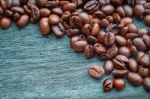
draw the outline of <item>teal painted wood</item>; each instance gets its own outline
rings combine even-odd
[[[126,87],[123,91],[119,92],[114,90],[109,93],[104,93],[102,87],[102,83],[104,79],[110,76],[106,76],[97,81],[91,78],[87,73],[87,69],[90,64],[97,64],[101,65],[104,63],[96,58],[91,59],[87,60],[82,54],[76,53],[70,48],[69,44],[69,40],[66,36],[60,39],[58,39],[53,35],[46,37],[41,36],[37,25],[33,25],[31,24],[25,28],[21,30],[17,29],[14,23],[8,30],[4,30],[0,29],[0,99],[111,99],[150,99],[149,93],[147,93],[144,91],[142,86],[136,88],[127,83]],[[140,27],[144,25],[138,24]]]

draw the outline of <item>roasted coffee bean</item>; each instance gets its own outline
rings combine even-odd
[[[125,17],[121,19],[121,25],[124,26],[125,26],[132,23],[132,18],[128,17]]]
[[[83,0],[71,0],[72,2],[73,3],[77,6],[79,6],[83,4]]]
[[[84,50],[84,55],[87,57],[85,58],[90,58],[94,56],[94,47],[91,45],[87,45]]]
[[[75,36],[76,35],[80,33],[79,29],[67,29],[66,32],[69,37]]]
[[[64,11],[68,11],[72,12],[76,10],[76,5],[73,3],[68,3],[64,5],[63,8]]]
[[[48,17],[51,13],[51,11],[49,9],[45,8],[41,8],[40,11],[40,17]]]
[[[113,61],[115,68],[120,69],[126,69],[127,65],[126,65],[128,62],[128,58],[126,56],[122,55],[117,55],[113,60]]]
[[[144,54],[144,52],[138,52],[136,57],[136,61],[139,62],[139,61]]]
[[[59,2],[57,1],[48,1],[47,3],[46,1],[45,7],[47,7],[47,8],[51,9],[58,6]]]
[[[105,31],[101,30],[98,34],[97,36],[98,42],[102,44],[103,43],[103,39],[106,33]]]
[[[120,47],[119,50],[119,54],[126,56],[126,57],[130,57],[130,53],[131,55],[129,48],[127,47]]]
[[[43,35],[46,36],[49,34],[50,34],[50,26],[48,20],[48,18],[46,17],[44,17],[40,19],[39,24],[40,29]]]
[[[94,44],[94,49],[97,55],[98,54],[105,53],[106,51],[106,47],[101,44],[97,43]]]
[[[61,16],[62,20],[68,20],[68,17],[69,19],[71,15],[70,11],[66,11],[62,14],[62,18]]]
[[[14,6],[20,6],[21,5],[21,1],[20,3],[21,0],[11,0],[11,5]],[[30,0],[27,2],[31,2],[31,1],[35,2],[37,0]],[[8,1],[9,1],[10,0],[8,0]]]
[[[58,25],[52,25],[52,29],[54,33],[56,36],[57,37],[59,38],[63,36],[65,31],[65,30],[62,24],[60,23],[56,24]]]
[[[85,48],[88,44],[87,45],[87,41],[86,41],[80,40],[82,41],[78,41],[74,42],[72,46],[75,51],[78,52],[83,52]]]
[[[45,5],[48,1],[49,0],[37,0],[37,5],[41,7],[44,7]]]
[[[60,17],[63,13],[63,10],[59,7],[55,7],[57,8],[54,8],[51,10],[53,14],[60,15]]]
[[[98,10],[94,12],[93,15],[94,18],[98,18],[102,19],[106,17],[106,13],[105,15],[102,11]]]
[[[141,51],[145,51],[146,50],[146,46],[142,39],[140,38],[137,38],[133,39],[132,43],[133,41],[133,45],[135,45],[138,50]]]
[[[133,39],[139,36],[137,33],[129,33],[125,35],[125,38],[128,39]]]
[[[119,91],[124,89],[126,85],[126,84],[125,80],[121,78],[118,78],[114,80],[113,83],[114,88]]]
[[[128,5],[124,5],[126,6],[123,6],[125,13],[126,16],[131,17],[133,14],[132,8]]]
[[[139,60],[139,64],[140,64],[147,68],[150,68],[150,55],[146,54],[144,54],[144,56],[143,54]]]
[[[81,12],[79,15],[79,16],[84,24],[89,23],[90,22],[90,18],[88,14],[84,12]]]
[[[128,29],[128,32],[133,33],[137,33],[137,27],[132,23],[127,25]]]
[[[0,0],[0,3],[3,10],[6,10],[8,7],[6,0]]]
[[[10,17],[10,19],[13,15],[13,12],[10,10],[5,10],[4,16],[5,14],[6,17]]]
[[[81,28],[83,23],[82,22],[81,18],[78,16],[72,16],[69,20],[69,22],[72,27],[76,27]]]
[[[124,36],[128,34],[125,34],[128,32],[128,28],[129,27],[125,26],[121,28],[120,31],[120,35]],[[128,39],[128,38],[127,37],[127,39]]]
[[[110,0],[99,0],[99,3],[101,7],[106,5],[110,4]]]
[[[127,76],[128,72],[128,70],[120,70],[116,69],[112,71],[113,76],[117,78],[121,78]]]
[[[115,40],[119,45],[124,46],[125,46],[127,42],[125,38],[123,36],[117,35],[116,37],[115,35]]]
[[[11,8],[11,11],[21,13],[19,14],[24,14],[25,12],[23,8],[21,7],[20,7],[15,6]]]
[[[32,5],[30,6],[31,10],[31,22],[35,23],[35,22],[39,21],[40,17],[40,13],[39,9],[36,5]]]
[[[121,18],[125,17],[125,12],[122,6],[118,6],[120,7],[117,7],[116,12],[121,16],[119,17],[123,17]]]
[[[140,76],[144,78],[149,76],[149,72],[150,73],[148,68],[144,68],[143,66],[139,66],[138,73]]]
[[[111,15],[114,11],[114,9],[115,11],[114,6],[110,5],[105,5],[107,6],[104,6],[100,9],[107,15]]]
[[[134,14],[136,18],[141,19],[143,18],[143,14],[145,10],[143,6],[144,5],[136,5],[134,8]]]
[[[144,22],[146,25],[150,25],[150,15],[146,15],[144,18]]]
[[[144,28],[140,28],[142,29],[138,29],[138,32],[139,36],[143,37],[141,36],[146,35],[148,34],[148,30]]]
[[[111,60],[107,60],[104,65],[104,69],[106,73],[106,74],[110,74],[113,70],[114,66],[113,62]]]
[[[51,14],[49,17],[49,23],[53,25],[57,24],[61,21],[60,20],[59,16],[55,14]]]
[[[115,57],[118,53],[118,49],[116,45],[114,45],[108,49],[105,55],[106,59],[111,59]]]
[[[93,36],[89,36],[91,35],[87,36],[87,40],[89,44],[93,45],[98,42],[97,38],[96,38]]]
[[[110,46],[114,45],[115,41],[115,35],[113,33],[109,32],[105,34],[103,40],[103,41],[105,45],[106,46]]]
[[[146,44],[147,48],[150,48],[150,36],[146,35],[144,35],[143,38],[144,43]]]
[[[89,13],[93,13],[95,11],[99,9],[99,2],[95,0],[91,0],[89,1],[84,5],[84,9]]]
[[[106,92],[108,92],[112,90],[113,88],[113,80],[110,78],[108,78],[104,80],[103,85],[103,90]]]
[[[11,19],[4,17],[0,20],[0,26],[2,29],[6,29],[10,27],[9,26],[11,25]]]
[[[89,75],[96,79],[98,79],[102,77],[105,73],[104,69],[102,69],[104,68],[98,65],[91,65],[88,70]]]
[[[100,27],[98,23],[94,23],[91,31],[91,35],[96,36],[97,36],[100,30]]]
[[[81,32],[82,32],[86,35],[90,35],[92,30],[92,26],[89,24],[84,24],[82,28],[81,27]]]
[[[104,28],[105,28],[109,25],[109,21],[106,19],[102,19],[100,23],[100,26]]]
[[[128,62],[128,66],[131,72],[136,72],[138,69],[138,65],[135,59],[131,58],[130,58]]]
[[[111,0],[111,4],[113,4],[114,6],[118,5],[116,6],[122,5],[123,1],[124,0]]]
[[[27,15],[22,15],[17,22],[17,26],[18,28],[22,28],[28,25],[30,20],[29,21],[29,16]]]
[[[145,90],[150,92],[150,77],[146,77],[143,81],[143,85]]]
[[[18,21],[21,16],[22,15],[17,12],[16,11],[13,15],[13,21]]]
[[[131,84],[135,86],[140,86],[141,85],[143,81],[142,77],[138,74],[137,73],[129,72],[128,75],[128,79]]]

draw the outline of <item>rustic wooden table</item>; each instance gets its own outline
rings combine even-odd
[[[8,30],[4,30],[0,29],[0,99],[111,99],[150,99],[150,94],[145,92],[142,86],[136,88],[127,83],[126,87],[123,91],[119,92],[113,91],[109,93],[104,93],[102,87],[102,83],[104,79],[111,76],[106,76],[99,80],[98,81],[91,78],[87,73],[87,69],[90,64],[98,64],[102,65],[104,63],[96,58],[91,59],[87,60],[82,54],[76,53],[70,48],[69,44],[69,40],[67,35],[60,39],[55,38],[53,34],[48,37],[43,37],[40,33],[37,25],[31,24],[25,28],[21,30],[17,29],[14,23]],[[144,26],[138,22],[139,28]]]

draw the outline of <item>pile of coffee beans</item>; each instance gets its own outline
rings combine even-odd
[[[126,85],[125,77],[134,86],[138,86],[143,85],[146,91],[150,91],[150,29],[140,28],[139,30],[133,22],[132,17],[134,17],[138,20],[143,21],[146,25],[150,26],[150,0],[0,0],[0,26],[2,29],[6,29],[10,26],[12,22],[16,22],[17,28],[22,28],[26,26],[30,23],[39,23],[39,27],[43,36],[49,36],[51,32],[55,34],[58,38],[62,37],[66,33],[70,39],[70,44],[74,51],[80,53],[84,53],[85,57],[89,59],[95,56],[101,60],[105,61],[104,66],[100,66],[95,64],[89,67],[88,72],[93,78],[98,79],[105,75],[112,74],[115,78],[107,78],[103,83],[103,88],[105,92],[111,91],[114,88],[119,91],[124,89]]]

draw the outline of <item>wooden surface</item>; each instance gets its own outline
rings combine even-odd
[[[87,60],[82,54],[76,53],[70,48],[69,44],[69,40],[67,36],[60,39],[56,39],[54,35],[47,37],[42,37],[37,26],[31,24],[25,28],[21,30],[17,29],[14,24],[7,30],[0,29],[0,99],[111,99],[150,99],[150,95],[144,91],[142,86],[136,88],[127,83],[126,87],[123,91],[119,92],[114,90],[109,93],[104,93],[102,87],[102,83],[104,79],[110,77],[108,76],[103,77],[99,80],[95,80],[90,77],[87,73],[87,69],[90,64],[98,64],[102,65],[104,63],[96,58],[91,59]],[[144,26],[139,24],[138,23],[139,27]]]

